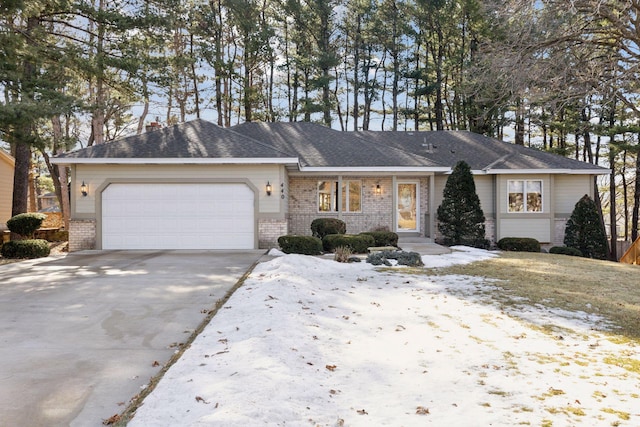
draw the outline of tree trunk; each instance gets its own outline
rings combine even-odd
[[[632,212],[631,229],[631,241],[635,241],[638,237],[638,225],[640,213],[640,141],[636,147],[635,177],[634,196],[634,203]],[[637,137],[640,138],[640,133]]]
[[[191,77],[193,82],[194,94],[195,110],[196,118],[200,119],[200,100],[198,84],[198,79],[195,66],[195,56],[193,48],[194,42],[194,37],[193,33],[190,33],[190,52],[191,56],[190,60],[191,66]]]
[[[142,77],[143,91],[143,110],[139,118],[136,133],[138,135],[140,135],[144,129],[144,124],[149,111],[149,100],[148,81],[146,77],[146,73],[144,73]]]
[[[610,218],[609,216],[610,224],[610,260],[617,260],[617,223],[616,200],[615,166],[615,151],[610,149],[609,153],[609,163],[611,166],[610,183],[609,187],[610,195]]]
[[[437,54],[436,61],[436,97],[434,109],[435,109],[436,130],[440,131],[444,130],[443,83],[443,67],[444,51],[442,30],[439,28],[437,32],[438,38]]]
[[[620,174],[621,178],[623,203],[624,230],[624,237],[625,241],[628,241],[629,235],[629,215],[628,184],[626,176],[626,170],[627,150],[625,149],[623,150],[622,169]]]
[[[54,187],[61,211],[65,230],[69,230],[70,208],[67,166],[52,165],[46,150],[41,150],[53,181]],[[65,152],[64,148],[60,151],[58,142],[62,140],[63,136],[61,121],[59,116],[55,116],[51,118],[54,141],[53,155]]]
[[[28,196],[29,174],[31,166],[31,151],[30,144],[34,136],[35,131],[32,123],[20,124],[19,128],[14,130],[14,156],[15,162],[12,207],[12,216],[27,212],[28,204]],[[33,90],[33,82],[36,70],[33,63],[27,61],[23,64],[24,78],[22,83],[23,91],[21,95],[24,101],[33,101],[35,97]],[[27,21],[27,26],[26,33],[28,42],[32,42],[30,35],[41,25],[39,19],[31,16]]]
[[[105,82],[104,71],[105,73],[104,57],[105,25],[98,22],[96,45],[96,58],[97,68],[96,72],[95,103],[92,114],[92,119],[91,123],[92,129],[92,144],[100,144],[104,142],[105,108]],[[105,5],[105,0],[99,0],[99,12],[104,11]]]
[[[28,194],[29,174],[31,162],[31,151],[29,146],[26,142],[18,140],[15,144],[14,156],[15,160],[12,209],[12,216],[23,213],[26,213],[28,208]]]
[[[359,99],[360,85],[359,81],[360,63],[360,56],[361,20],[361,16],[359,13],[356,18],[356,32],[354,42],[354,60],[353,95],[353,105],[354,131],[358,131],[359,107]]]

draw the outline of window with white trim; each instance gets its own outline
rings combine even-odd
[[[361,212],[362,190],[362,184],[360,180],[342,180],[341,191],[339,196],[338,191],[339,181],[318,181],[318,208],[319,212],[338,212],[338,197],[341,197],[342,212]]]
[[[542,212],[542,180],[508,180],[508,212],[514,213],[527,212]]]

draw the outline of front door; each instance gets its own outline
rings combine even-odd
[[[420,227],[419,220],[419,182],[397,182],[396,189],[396,232],[418,232]]]

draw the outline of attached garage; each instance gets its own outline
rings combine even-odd
[[[253,249],[255,245],[255,193],[247,184],[241,183],[112,183],[105,188],[101,195],[102,209],[102,249]]]

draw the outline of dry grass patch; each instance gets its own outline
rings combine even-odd
[[[445,275],[454,274],[492,278],[501,280],[499,286],[507,291],[509,295],[526,298],[530,304],[542,304],[546,306],[591,313],[606,317],[620,328],[616,332],[634,340],[640,339],[640,266],[552,254],[515,252],[503,252],[497,257],[483,261],[434,270],[430,270],[429,274]],[[514,301],[509,298],[499,298],[503,304],[521,304],[523,301]]]

